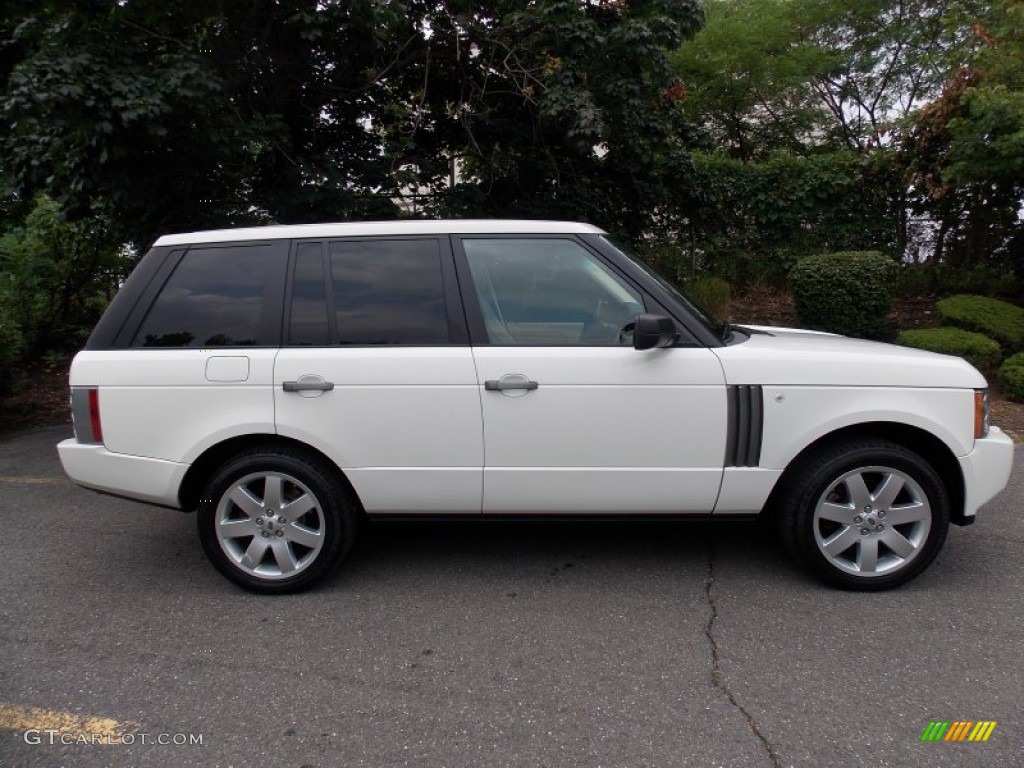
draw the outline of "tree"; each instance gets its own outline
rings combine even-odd
[[[35,201],[23,224],[12,227],[0,237],[0,336],[5,346],[0,357],[10,359],[21,353],[36,356],[48,351],[66,352],[76,349],[82,344],[127,272],[127,255],[116,241],[112,241],[106,228],[93,221],[74,223],[60,220],[57,202],[41,196]]]
[[[805,155],[828,116],[811,85],[814,79],[835,66],[836,52],[820,48],[805,33],[801,16],[794,12],[794,3],[787,0],[711,0],[706,4],[707,23],[694,39],[680,47],[672,56],[673,66],[686,85],[685,109],[690,118],[707,129],[714,148],[746,161],[780,150]]]
[[[324,5],[298,1],[259,5],[230,0],[218,4],[212,13],[194,4],[133,0],[114,4],[99,2],[46,4],[6,23],[12,44],[21,54],[8,64],[3,100],[5,164],[25,197],[38,190],[50,192],[73,218],[101,214],[123,227],[122,235],[142,245],[162,231],[274,219],[289,220],[356,215],[367,207],[361,195],[381,183],[387,172],[376,137],[360,123],[379,96],[380,74],[395,54],[393,41],[416,34],[397,5],[362,2]],[[394,213],[386,199],[382,209]]]
[[[686,126],[679,108],[681,93],[665,55],[702,23],[698,0],[543,0],[528,4],[510,1],[408,0],[330,2],[288,0],[267,4],[222,0],[211,8],[176,0],[96,2],[32,4],[2,22],[8,44],[2,56],[2,160],[23,200],[40,191],[50,192],[68,216],[103,216],[141,247],[160,232],[272,220],[286,223],[355,217],[394,217],[403,187],[438,198],[428,210],[479,215],[535,215],[584,217],[637,237],[669,187],[686,181]],[[463,176],[455,189],[446,189],[452,160],[460,162]]]
[[[970,24],[986,6],[976,0],[708,0],[708,25],[674,55],[675,67],[693,95],[687,108],[705,119],[717,139],[735,155],[747,159],[778,149],[802,154],[823,147],[862,150],[889,142],[889,132],[926,100],[938,94],[952,62],[971,46]]]
[[[408,142],[417,147],[434,140],[441,148],[440,156],[458,156],[468,177],[440,206],[447,212],[580,218],[593,220],[636,239],[648,227],[655,209],[690,178],[686,149],[693,131],[685,124],[680,104],[683,95],[665,55],[700,25],[700,10],[695,0],[654,0],[586,2],[559,0],[527,5],[516,2],[495,3],[485,9],[478,3],[426,3],[429,37],[422,66],[405,72],[414,82],[400,82],[400,91],[418,93],[417,109],[408,111]],[[429,164],[419,165],[418,183],[437,190],[441,180]]]
[[[1011,264],[1019,277],[1024,277],[1024,228],[1020,217],[1024,196],[1024,1],[1000,0],[972,26],[978,45],[948,79],[940,95],[916,113],[902,136],[900,157],[909,183],[917,190],[916,209],[938,222],[934,252],[937,260],[964,270],[984,266],[1003,270]]]

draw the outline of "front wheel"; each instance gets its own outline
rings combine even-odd
[[[815,573],[835,586],[856,590],[883,590],[903,584],[918,575],[935,559],[945,540],[949,523],[950,503],[946,488],[931,465],[915,453],[898,444],[885,440],[863,439],[835,445],[801,465],[787,484],[780,508],[779,524],[786,546]]]
[[[228,579],[249,590],[271,594],[297,591],[308,588],[328,574],[348,550],[355,532],[356,514],[348,490],[339,480],[335,471],[317,458],[279,449],[267,448],[248,451],[225,463],[214,475],[204,490],[197,514],[198,530],[203,548],[214,566]]]

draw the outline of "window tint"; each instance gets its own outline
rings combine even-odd
[[[330,343],[327,297],[325,285],[322,246],[318,243],[305,243],[298,246],[294,269],[288,343],[294,345],[326,345]]]
[[[449,333],[439,246],[435,240],[375,240],[354,242],[335,242],[330,244],[330,262],[337,341],[342,344],[449,344]]]
[[[529,345],[632,345],[632,321],[644,308],[641,295],[615,275],[583,247],[571,239],[464,239],[463,243],[490,342],[496,344]]]
[[[279,284],[286,265],[269,246],[236,246],[220,248],[198,248],[189,250],[175,269],[147,314],[134,340],[134,346],[159,347],[196,347],[264,345],[277,343],[265,330],[269,324],[263,320],[268,286]]]

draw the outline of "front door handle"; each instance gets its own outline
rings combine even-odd
[[[537,382],[529,379],[525,375],[519,374],[506,374],[498,380],[486,380],[484,385],[485,391],[496,391],[501,392],[515,390],[519,390],[528,391],[537,390],[539,386]]]
[[[303,377],[304,380],[283,382],[282,387],[285,392],[294,392],[317,391],[323,392],[333,390],[335,385],[331,382]]]

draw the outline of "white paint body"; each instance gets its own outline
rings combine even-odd
[[[715,349],[547,348],[479,347],[248,350],[243,354],[190,350],[135,350],[79,353],[72,367],[71,386],[99,386],[104,445],[60,444],[60,454],[69,475],[83,485],[173,507],[178,504],[178,487],[189,465],[208,448],[228,438],[254,434],[284,435],[314,447],[344,471],[369,513],[644,513],[758,513],[784,469],[808,444],[840,428],[868,422],[893,422],[912,425],[939,437],[960,461],[967,483],[966,514],[972,514],[1006,484],[1012,455],[1009,440],[996,428],[982,441],[973,438],[973,391],[985,385],[982,376],[958,359],[835,336],[773,330],[737,345]],[[723,467],[726,427],[726,384],[761,384],[764,390],[764,431],[760,467]],[[484,382],[514,372],[538,381],[538,389],[519,396],[484,390]],[[310,397],[282,391],[282,381],[315,374],[336,383],[335,390]]]
[[[344,472],[369,514],[455,513],[469,515],[518,513],[751,514],[760,511],[779,478],[797,455],[816,440],[845,427],[881,421],[909,425],[936,436],[958,460],[965,478],[965,514],[969,516],[1007,484],[1012,462],[1012,442],[995,427],[985,439],[974,438],[974,391],[986,387],[985,379],[962,359],[826,334],[772,328],[731,346],[636,350],[630,347],[534,347],[484,346],[191,349],[134,349],[80,352],[71,367],[71,387],[98,387],[103,444],[63,441],[58,449],[67,475],[83,486],[174,507],[187,469],[209,449],[233,437],[281,435],[314,448]],[[268,228],[202,233],[202,242],[347,235],[469,233],[596,233],[596,228],[559,222],[478,222],[468,221]],[[729,385],[760,385],[763,393],[764,428],[758,467],[725,467]],[[484,384],[516,373],[538,383],[533,391],[489,391]],[[315,375],[336,386],[327,392],[285,392],[282,384]],[[193,234],[162,238],[158,246],[195,242]]]

